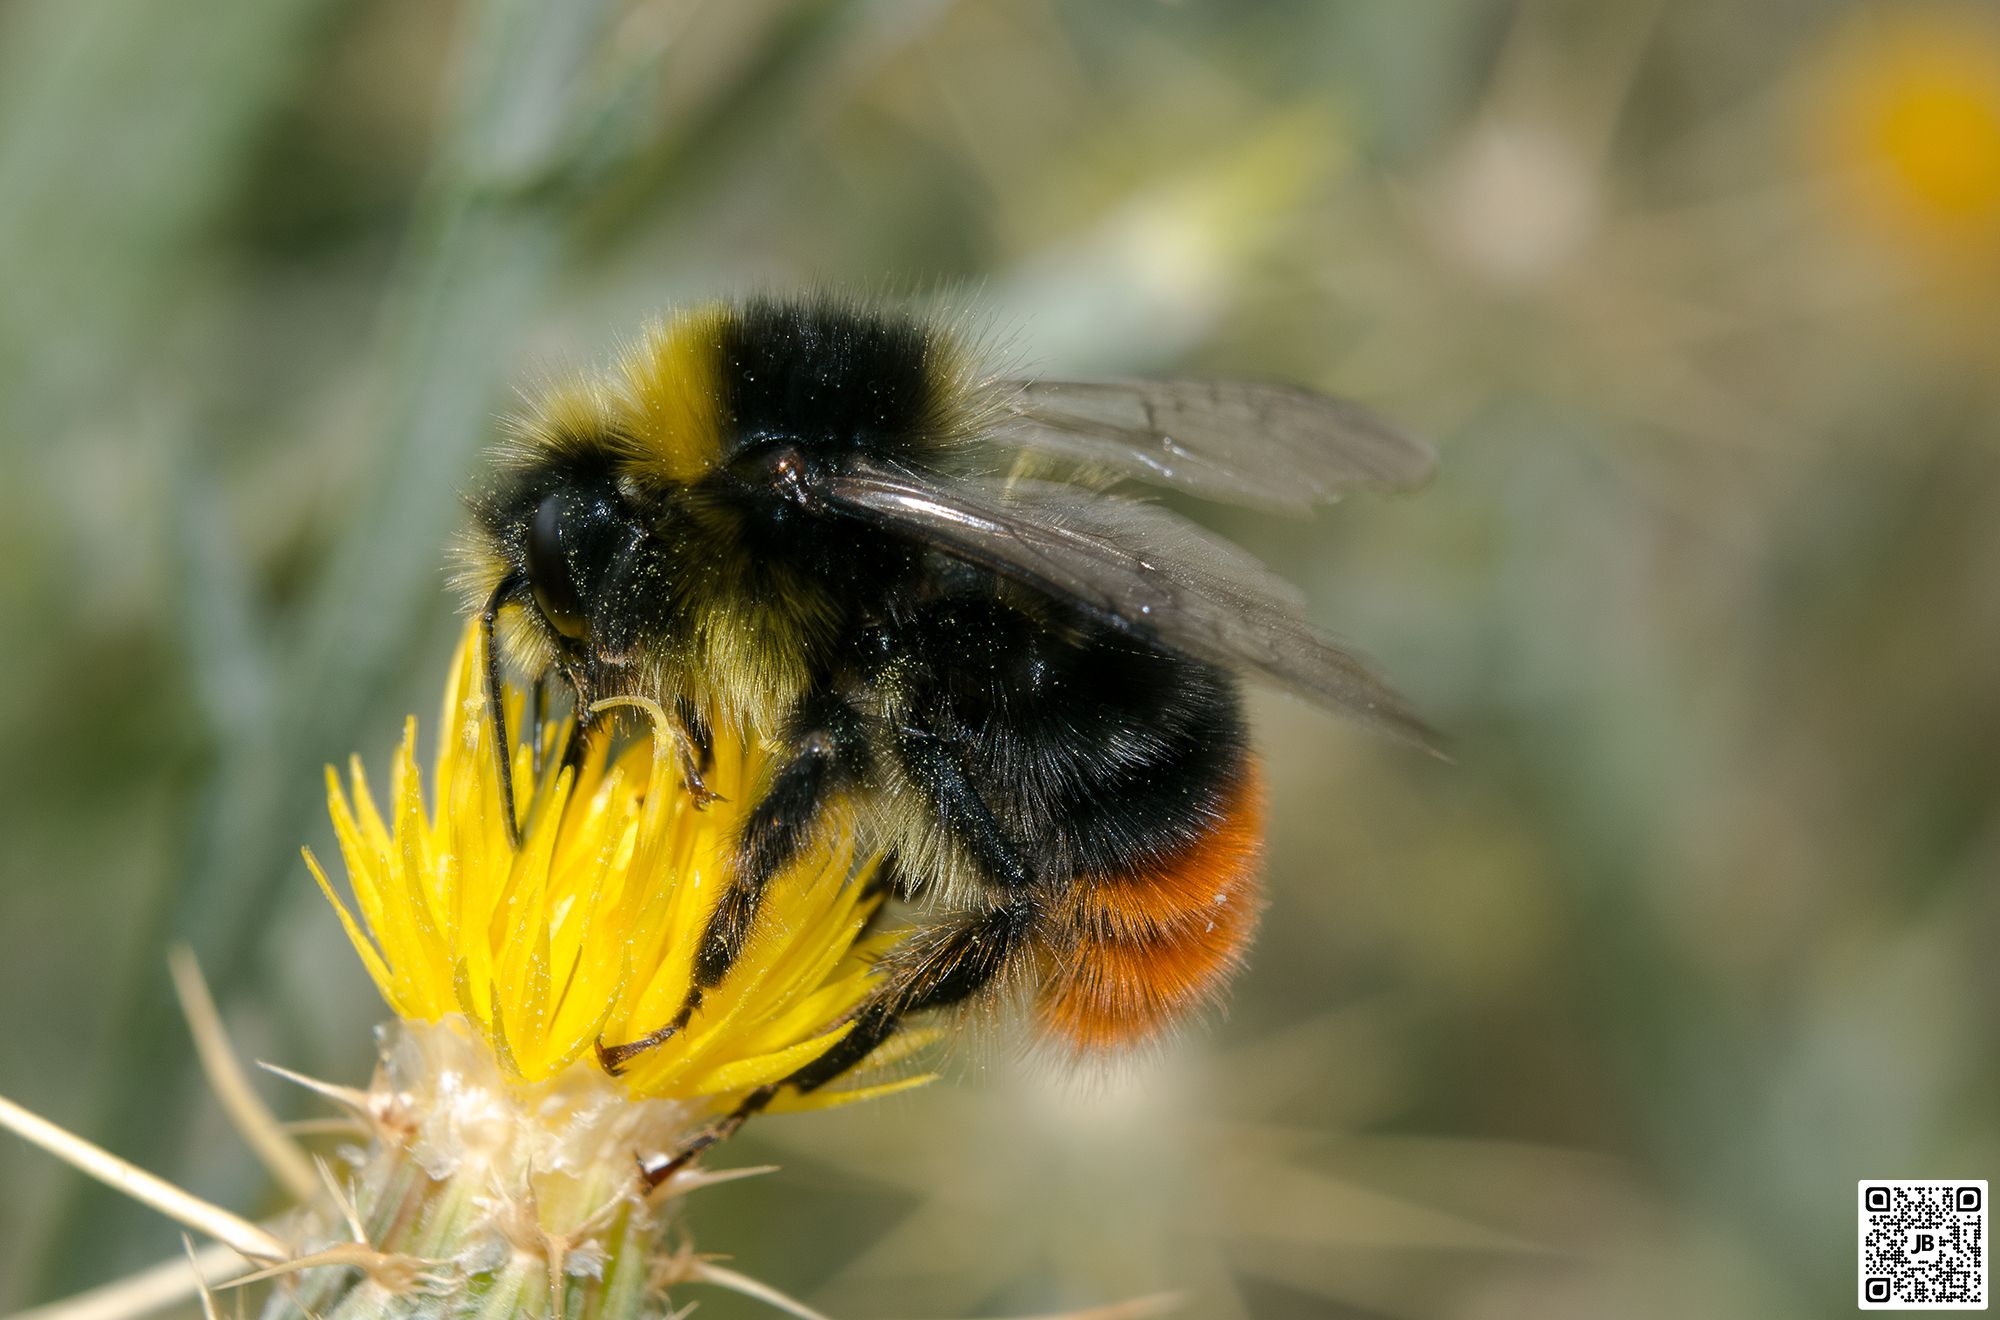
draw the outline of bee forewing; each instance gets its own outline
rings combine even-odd
[[[949,480],[865,462],[834,481],[828,497],[849,515],[904,532],[953,555],[1080,606],[1115,625],[1218,665],[1251,669],[1287,688],[1427,749],[1436,750],[1438,740],[1398,695],[1361,659],[1319,634],[1302,617],[1299,593],[1239,547],[1158,506],[1044,481]]]
[[[992,437],[1000,443],[1220,501],[1287,512],[1302,512],[1353,488],[1404,489],[1426,481],[1435,462],[1431,449],[1358,403],[1280,384],[1238,381],[1117,379],[1097,382],[1013,381],[996,383],[1002,419]]]

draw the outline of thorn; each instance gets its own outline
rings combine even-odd
[[[181,1238],[188,1263],[194,1273],[196,1290],[205,1320],[219,1320],[215,1305],[214,1296],[203,1273],[192,1238],[184,1232]]]
[[[379,1118],[377,1101],[369,1092],[319,1080],[266,1061],[258,1060],[257,1066],[277,1076],[325,1097],[348,1109],[373,1127]]]
[[[314,1161],[325,1188],[340,1211],[349,1229],[354,1242],[359,1245],[368,1246],[369,1242],[357,1209],[350,1197],[338,1181],[332,1169],[324,1159],[316,1156]]]
[[[568,1251],[567,1240],[551,1239],[546,1242],[546,1265],[549,1296],[550,1316],[564,1316],[565,1267]]]
[[[679,1192],[689,1192],[703,1188],[760,1176],[778,1171],[781,1165],[768,1165],[748,1166],[723,1170],[709,1170],[700,1168],[684,1169],[681,1174]]]
[[[291,1138],[252,1086],[228,1040],[226,1029],[190,947],[181,944],[169,952],[169,966],[174,986],[197,1049],[198,1058],[210,1086],[237,1131],[273,1177],[297,1202],[308,1202],[318,1190],[313,1168],[302,1148]]]
[[[213,1243],[195,1250],[193,1259],[196,1273],[190,1276],[188,1260],[179,1254],[139,1272],[55,1302],[10,1314],[9,1320],[138,1320],[179,1304],[206,1285],[221,1283],[248,1268],[241,1254],[225,1244]]]
[[[360,1245],[341,1245],[307,1255],[282,1260],[271,1266],[229,1281],[221,1287],[237,1288],[285,1275],[323,1266],[341,1266],[361,1269],[372,1281],[394,1292],[407,1291],[426,1281],[426,1272],[442,1262],[395,1253],[385,1253]]]
[[[291,1254],[288,1247],[265,1229],[132,1164],[0,1096],[0,1124],[92,1177],[184,1225],[230,1246],[247,1257],[262,1260],[284,1260]]]
[[[724,1288],[763,1303],[802,1320],[830,1320],[824,1314],[781,1292],[748,1276],[696,1257],[689,1261],[685,1274],[689,1281],[705,1283]]]

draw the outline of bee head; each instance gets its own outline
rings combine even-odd
[[[484,593],[491,606],[516,605],[519,621],[509,625],[517,656],[536,672],[555,666],[577,679],[626,666],[635,647],[633,600],[641,593],[653,559],[647,524],[622,493],[607,464],[559,460],[522,473],[474,499],[475,526],[468,544],[467,586]],[[612,686],[596,680],[592,688]]]
[[[636,531],[616,505],[616,491],[605,484],[561,485],[541,497],[520,534],[522,570],[531,599],[548,627],[567,644],[583,646],[589,635],[593,602],[599,597],[609,572]]]

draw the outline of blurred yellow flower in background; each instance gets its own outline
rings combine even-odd
[[[1985,6],[1909,4],[1872,11],[1829,39],[1813,105],[1814,131],[1827,162],[1849,189],[1858,217],[1878,234],[1922,259],[1988,267],[2000,261],[2000,19]]]

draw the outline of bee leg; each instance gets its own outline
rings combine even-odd
[[[559,670],[568,684],[572,700],[572,715],[561,758],[558,763],[559,768],[580,769],[590,733],[597,721],[597,715],[592,711],[593,700],[587,672],[579,665],[565,661],[559,663]]]
[[[683,695],[675,700],[675,713],[680,725],[681,732],[691,752],[694,765],[698,772],[705,774],[713,768],[713,735],[708,723],[694,703]]]
[[[823,1055],[777,1083],[750,1092],[730,1114],[694,1138],[668,1161],[642,1169],[649,1189],[659,1185],[712,1146],[729,1137],[787,1086],[806,1094],[828,1084],[861,1063],[897,1031],[905,1017],[963,1002],[991,983],[1022,947],[1035,922],[1037,897],[1029,868],[965,773],[947,741],[925,729],[903,728],[897,744],[898,758],[929,799],[932,810],[1004,895],[995,905],[915,935],[889,956],[887,982],[855,1011],[849,1031]],[[907,892],[914,881],[890,854],[872,882],[899,894]],[[794,741],[796,765],[810,739]],[[720,903],[715,917],[723,917],[734,889]],[[760,807],[777,797],[778,779]],[[685,1007],[677,1022],[683,1026],[693,1010]],[[699,1006],[700,971],[692,1003]]]
[[[533,773],[539,783],[543,769],[543,745],[542,730],[546,719],[547,687],[545,677],[537,677],[531,687],[529,713],[527,724]]]
[[[517,572],[504,578],[489,596],[481,612],[480,624],[485,660],[483,680],[488,713],[493,729],[493,744],[502,805],[502,816],[510,846],[518,852],[521,844],[520,825],[516,815],[512,768],[512,745],[507,733],[499,660],[495,645],[495,628],[498,610],[505,599],[522,581]]]
[[[745,820],[736,846],[732,879],[710,917],[694,962],[693,976],[697,989],[711,988],[721,982],[747,942],[765,886],[809,845],[832,798],[861,779],[868,770],[868,748],[859,715],[841,698],[828,696],[803,702],[790,721],[789,750]]]
[[[994,906],[916,935],[890,955],[888,984],[857,1009],[849,1032],[825,1054],[781,1082],[804,1092],[814,1091],[858,1064],[895,1033],[904,1017],[962,1002],[985,987],[1004,970],[1033,927],[1038,899],[1032,870],[965,772],[947,740],[919,727],[903,727],[895,748],[904,768],[928,798],[931,811],[1000,893]],[[912,881],[900,869],[894,882],[901,893]]]
[[[763,1110],[778,1093],[780,1084],[769,1084],[751,1091],[728,1115],[692,1138],[670,1157],[656,1162],[640,1161],[640,1173],[646,1191],[652,1191],[695,1160],[699,1155],[733,1135],[752,1117]]]
[[[994,906],[913,936],[889,956],[889,983],[856,1010],[850,1031],[826,1053],[780,1083],[809,1093],[854,1067],[894,1034],[904,1017],[955,1004],[978,992],[1002,972],[1034,924],[1037,900],[1033,872],[962,768],[948,741],[921,728],[902,728],[896,747],[904,768],[928,798],[932,812],[1001,894]]]
[[[803,701],[789,721],[788,751],[746,817],[734,851],[730,880],[710,914],[693,961],[691,990],[668,1024],[631,1043],[597,1046],[600,1064],[615,1076],[636,1056],[679,1033],[699,1010],[706,992],[720,984],[747,944],[765,888],[811,841],[832,798],[867,773],[868,751],[860,716],[841,698],[828,694]]]
[[[854,1067],[894,1034],[903,1018],[960,1003],[992,983],[1022,946],[1035,918],[1034,896],[1025,892],[1010,895],[1001,903],[912,936],[888,958],[889,982],[857,1010],[852,1028],[831,1049],[781,1082],[804,1092],[814,1091]]]
[[[712,736],[707,725],[691,702],[684,698],[677,698],[670,709],[661,713],[662,727],[673,739],[675,758],[684,789],[697,809],[705,809],[715,802],[724,800],[722,795],[708,788],[704,777],[712,761]],[[587,739],[604,715],[585,695],[584,680],[572,671],[570,679],[577,692],[577,719],[573,726],[563,765],[574,768],[580,766]]]
[[[922,729],[907,727],[899,731],[896,750],[903,767],[925,796],[933,815],[974,862],[986,878],[1010,890],[1021,890],[1033,883],[1033,875],[1019,847],[1014,844],[970,780],[946,739]]]
[[[712,736],[707,725],[691,702],[684,698],[677,698],[671,714],[678,766],[685,790],[698,810],[704,809],[724,798],[706,785],[705,774],[712,765]]]
[[[660,1185],[708,1149],[731,1136],[787,1087],[809,1094],[855,1067],[895,1033],[904,1017],[960,1003],[993,982],[1024,943],[1034,921],[1033,897],[1019,892],[1000,904],[916,936],[893,955],[889,982],[857,1010],[848,1033],[819,1058],[779,1082],[752,1090],[729,1114],[691,1139],[668,1160],[640,1166],[648,1191]]]
[[[591,727],[594,723],[584,712],[578,711],[571,721],[558,767],[579,771],[587,748]]]

